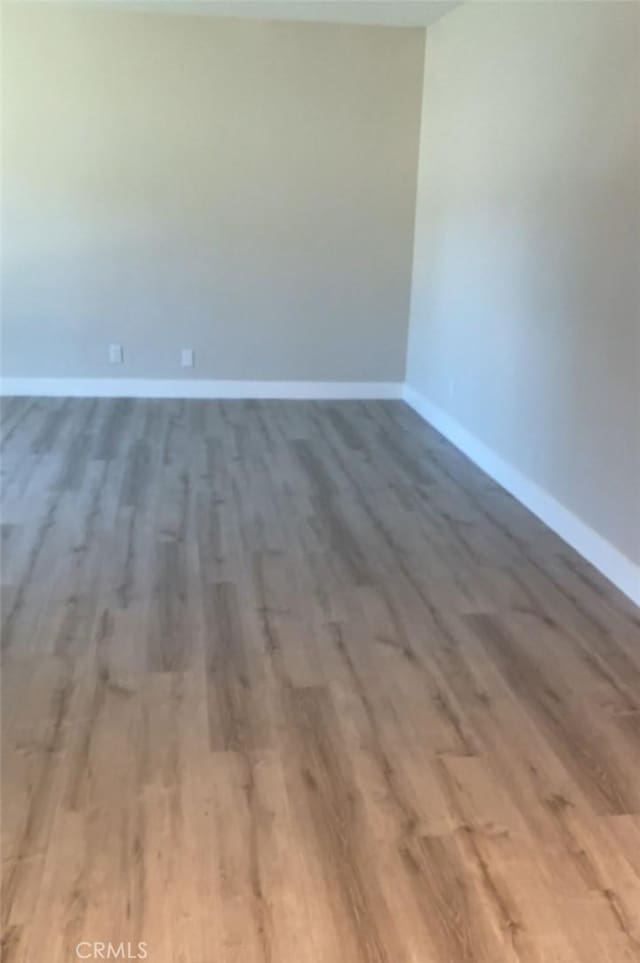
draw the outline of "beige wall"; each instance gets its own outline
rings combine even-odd
[[[205,17],[71,9],[58,4],[4,5],[3,218],[3,373],[14,376],[176,377],[186,373],[177,366],[182,346],[196,350],[195,377],[241,379],[395,380],[403,378],[409,301],[424,38],[424,30],[217,20]],[[127,362],[118,368],[107,364],[107,343],[123,343]]]
[[[640,143],[638,100],[640,89],[640,6],[632,3],[478,3],[459,8],[428,30],[407,378],[408,382],[636,562],[640,560]]]

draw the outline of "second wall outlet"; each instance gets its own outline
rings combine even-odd
[[[191,348],[182,348],[181,351],[181,367],[194,367],[194,350]]]
[[[122,364],[124,360],[123,353],[123,348],[121,344],[113,343],[109,345],[109,362],[112,364]]]

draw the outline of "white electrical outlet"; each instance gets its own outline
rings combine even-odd
[[[112,364],[122,364],[124,360],[123,354],[123,350],[122,345],[115,343],[109,344],[109,362]]]
[[[181,367],[194,367],[194,350],[191,348],[183,348],[181,351]]]

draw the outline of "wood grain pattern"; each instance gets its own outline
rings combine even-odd
[[[80,941],[147,943],[151,963],[631,963],[640,956],[640,613],[558,539],[399,402],[325,403],[9,399],[3,405],[3,958],[9,963],[69,963]]]

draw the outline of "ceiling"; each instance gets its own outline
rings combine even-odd
[[[95,7],[119,7],[149,12],[242,18],[253,18],[363,24],[373,24],[391,26],[426,26],[441,17],[460,4],[460,0],[75,0],[74,6]],[[13,0],[14,3],[28,3],[32,0]]]

